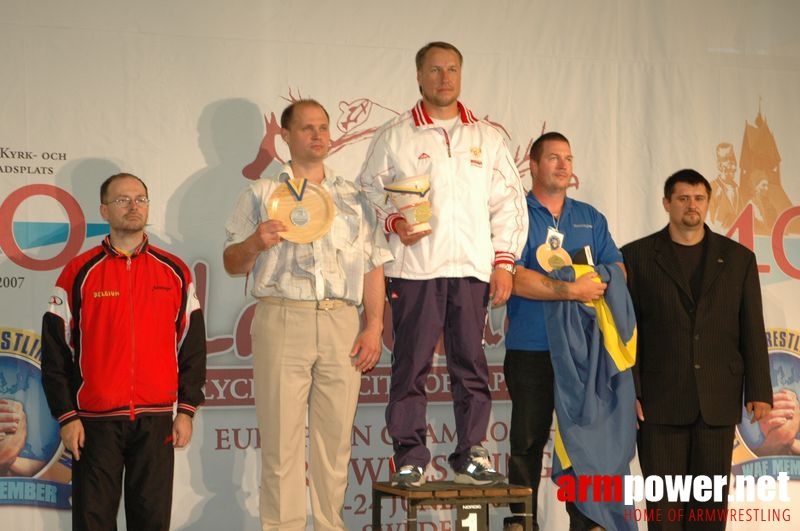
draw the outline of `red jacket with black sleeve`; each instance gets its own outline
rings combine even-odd
[[[171,415],[176,401],[178,411],[192,416],[202,402],[206,368],[206,342],[203,316],[188,267],[176,256],[150,245],[146,236],[143,244],[130,256],[118,253],[106,237],[102,244],[78,256],[68,263],[57,280],[42,326],[42,380],[50,410],[61,425],[80,418],[86,420],[128,417],[132,420],[141,415]]]

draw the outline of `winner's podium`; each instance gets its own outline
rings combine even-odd
[[[531,488],[502,483],[488,486],[466,485],[443,481],[427,482],[422,487],[404,488],[393,486],[388,482],[374,482],[372,489],[372,530],[378,531],[382,530],[382,498],[395,497],[405,500],[407,508],[406,531],[417,531],[417,514],[420,506],[451,505],[456,511],[456,524],[453,531],[488,531],[489,513],[488,509],[490,504],[505,505],[512,503],[525,503],[525,530],[532,530]]]

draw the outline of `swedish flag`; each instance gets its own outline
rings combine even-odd
[[[629,464],[634,455],[636,438],[635,391],[631,369],[635,362],[636,344],[636,325],[634,312],[623,273],[617,265],[597,266],[574,265],[553,271],[550,276],[566,282],[596,269],[600,280],[608,284],[604,297],[589,303],[573,301],[547,301],[544,309],[555,382],[556,435],[552,479],[556,481],[564,475],[579,476],[624,476],[630,473]],[[574,502],[584,514],[607,529],[638,529],[634,519],[625,519],[623,502],[595,502],[594,495],[597,484],[589,488],[587,500]]]

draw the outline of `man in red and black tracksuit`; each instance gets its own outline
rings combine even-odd
[[[126,173],[110,176],[101,187],[101,215],[109,223],[110,233],[101,244],[71,260],[60,274],[43,319],[42,379],[50,410],[61,426],[61,440],[73,457],[72,499],[73,530],[114,530],[124,479],[127,529],[167,531],[170,521],[175,447],[185,447],[191,439],[193,415],[203,400],[206,352],[204,320],[188,267],[178,257],[150,245],[144,231],[149,205],[146,185],[138,178]]]

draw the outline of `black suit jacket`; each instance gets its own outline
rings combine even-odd
[[[637,358],[634,374],[638,397],[642,404],[646,421],[659,424],[684,425],[695,421],[699,412],[708,425],[733,425],[740,422],[743,401],[773,402],[760,287],[755,255],[745,247],[730,239],[714,233],[706,226],[707,250],[703,264],[702,286],[698,300],[694,298],[688,281],[683,275],[667,228],[622,247],[628,274],[628,282],[637,318],[638,339]]]

